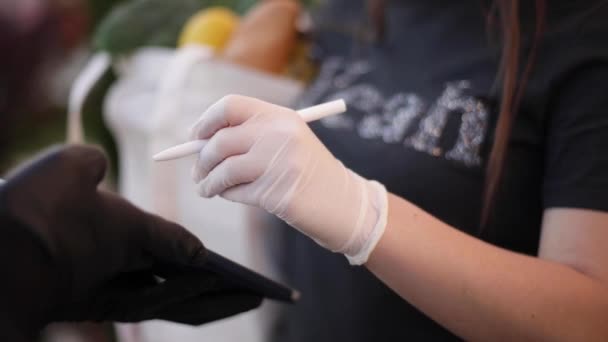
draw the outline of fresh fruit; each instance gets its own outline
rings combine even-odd
[[[297,39],[296,22],[300,12],[300,6],[297,0],[267,0],[260,2],[245,15],[223,51],[223,57],[230,62],[270,73],[280,74],[285,71]]]
[[[221,50],[229,40],[233,32],[238,24],[239,18],[234,12],[227,8],[226,7],[211,7],[200,11],[190,18],[186,24],[180,36],[178,46],[183,46],[189,44],[199,44],[214,47],[217,51]]]

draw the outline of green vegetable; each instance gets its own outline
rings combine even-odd
[[[135,0],[118,6],[102,21],[93,38],[93,44],[96,49],[105,50],[114,55],[126,54],[131,52],[139,47],[147,45],[172,46],[183,22],[195,11],[201,7],[200,2],[196,0]]]

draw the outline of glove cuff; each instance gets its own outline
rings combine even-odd
[[[367,181],[369,193],[365,196],[367,203],[362,209],[372,213],[376,219],[374,224],[369,227],[364,227],[354,233],[360,236],[350,239],[349,243],[342,250],[351,265],[361,265],[366,263],[369,257],[377,245],[384,233],[387,224],[388,208],[388,198],[386,189],[381,183],[374,181]],[[357,241],[359,243],[351,243]]]

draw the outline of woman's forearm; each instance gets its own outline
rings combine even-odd
[[[608,340],[608,290],[603,284],[568,266],[504,250],[456,230],[406,201],[390,194],[388,224],[385,233],[366,265],[378,277],[402,297],[454,333],[468,340]]]

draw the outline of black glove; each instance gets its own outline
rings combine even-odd
[[[53,321],[109,321],[134,322],[151,319],[160,319],[196,325],[233,315],[260,306],[261,298],[229,286],[221,277],[197,269],[205,263],[206,249],[196,237],[180,226],[141,211],[120,197],[97,189],[106,169],[106,159],[100,151],[91,147],[76,146],[53,149],[17,171],[0,186],[0,292],[0,340],[7,340],[8,334],[21,334],[23,339],[29,339],[46,324]]]

